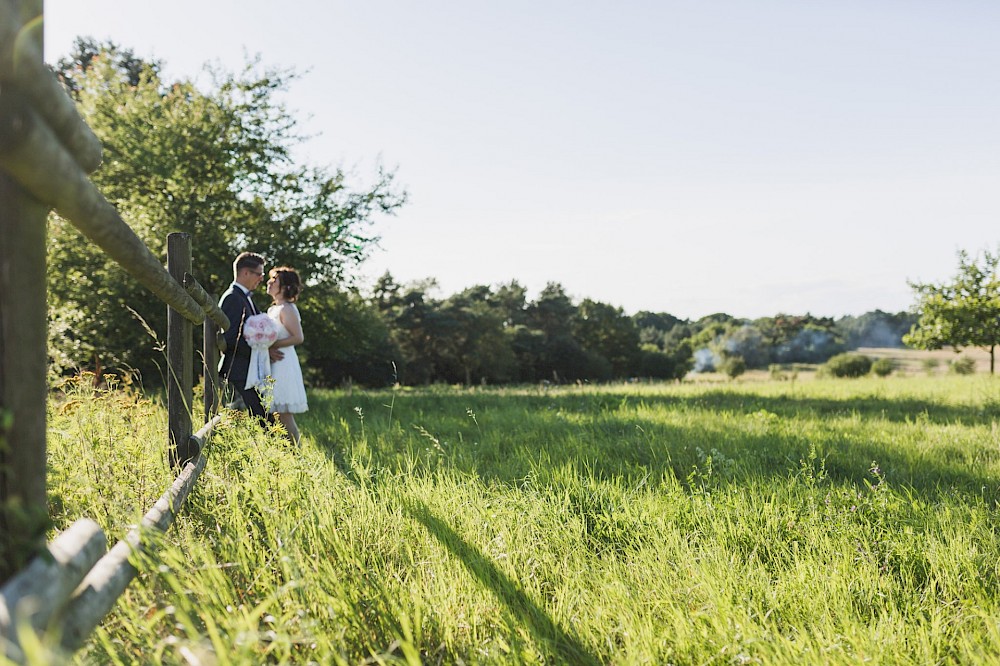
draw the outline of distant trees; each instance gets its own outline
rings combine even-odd
[[[696,372],[715,370],[730,373],[734,368],[757,369],[796,363],[821,363],[840,353],[863,346],[902,347],[902,337],[916,319],[914,315],[904,312],[893,314],[876,311],[856,317],[844,317],[837,320],[827,317],[782,314],[750,320],[738,319],[723,313],[717,313],[693,322],[677,320],[665,331],[650,325],[643,326],[640,331],[640,344],[660,341],[671,348],[682,341],[693,351],[693,367]],[[635,320],[645,325],[664,320],[670,315],[655,315],[645,312],[636,315]]]
[[[904,340],[907,344],[920,349],[939,349],[948,345],[958,350],[964,347],[977,347],[988,351],[990,358],[990,373],[995,373],[995,349],[1000,342],[1000,278],[998,274],[1000,255],[987,251],[974,258],[964,251],[958,251],[959,269],[952,281],[938,284],[910,282],[918,298],[917,309],[919,320]]]
[[[911,312],[887,313],[880,310],[876,310],[859,316],[846,316],[836,321],[836,329],[844,341],[848,349],[854,349],[862,347],[903,347],[903,338],[918,321],[917,315]]]
[[[534,300],[528,300],[526,289],[516,281],[494,286],[477,285],[447,297],[437,297],[438,285],[432,279],[401,286],[388,272],[376,281],[368,303],[384,320],[399,381],[405,384],[443,382],[464,384],[553,381],[600,381],[630,377],[677,380],[694,371],[716,370],[735,378],[746,371],[791,363],[820,363],[851,348],[845,340],[872,340],[868,332],[878,330],[883,337],[881,346],[900,346],[902,334],[886,337],[885,332],[910,316],[905,313],[891,314],[877,312],[839,320],[810,316],[777,315],[750,321],[718,312],[693,322],[664,313],[641,312],[629,317],[618,307],[586,298],[576,303],[559,283],[549,283]]]
[[[558,282],[548,284],[533,301],[527,301],[525,288],[515,281],[493,287],[479,284],[442,299],[434,296],[437,286],[432,280],[401,286],[387,273],[376,282],[370,302],[385,322],[398,359],[399,381],[417,385],[437,381],[468,384],[514,382],[601,380],[633,376],[678,379],[690,369],[684,360],[691,355],[689,349],[663,351],[657,344],[641,348],[639,330],[632,318],[616,307],[587,298],[576,305]]]

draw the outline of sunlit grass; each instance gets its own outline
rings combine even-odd
[[[435,388],[313,393],[301,424],[306,439],[299,449],[237,415],[230,416],[209,446],[209,464],[185,511],[155,554],[141,560],[139,578],[78,658],[82,663],[310,663],[787,663],[989,663],[1000,657],[1000,545],[995,527],[1000,496],[1000,384],[985,376],[869,380],[503,389]],[[165,419],[159,406],[116,392],[77,391],[52,401],[50,412],[50,490],[57,529],[84,515],[94,517],[117,539],[166,487]]]

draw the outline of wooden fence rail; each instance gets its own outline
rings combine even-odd
[[[19,662],[23,657],[19,645],[18,631],[29,630],[40,633],[50,630],[55,610],[63,606],[101,557],[107,546],[105,534],[93,520],[83,518],[61,533],[48,547],[45,555],[36,558],[24,569],[7,582],[0,597],[0,637],[4,641],[6,657]]]
[[[0,583],[0,638],[6,658],[16,662],[25,658],[19,644],[24,631],[43,633],[57,626],[62,648],[76,651],[113,606],[137,572],[128,557],[148,547],[150,530],[166,531],[207,463],[201,452],[218,421],[219,381],[216,369],[220,348],[219,329],[228,328],[229,320],[191,273],[191,235],[169,234],[166,269],[87,177],[100,165],[102,148],[42,59],[42,0],[0,0],[0,310]],[[169,461],[181,473],[136,527],[106,553],[107,538],[94,522],[83,518],[45,545],[43,528],[47,523],[45,427],[47,351],[46,347],[45,232],[47,214],[54,209],[168,306],[167,371]],[[202,324],[206,424],[192,434],[193,324]]]
[[[41,19],[41,2],[23,3],[21,12],[10,2],[0,2],[0,80],[17,86],[43,117],[50,128],[56,133],[62,145],[72,154],[79,165],[88,173],[95,171],[101,163],[102,148],[100,142],[79,115],[71,99],[67,96],[59,83],[46,68],[41,53],[41,24],[34,27],[38,34],[32,34],[32,23]],[[21,14],[27,14],[27,20],[21,21]]]

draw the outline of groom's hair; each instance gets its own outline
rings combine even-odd
[[[244,268],[256,268],[261,266],[265,263],[265,259],[261,255],[250,252],[242,252],[235,258],[233,265],[234,278],[238,275],[240,270]]]

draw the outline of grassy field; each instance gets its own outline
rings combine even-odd
[[[1000,380],[976,376],[503,389],[437,388],[372,392],[312,392],[300,449],[232,414],[210,444],[208,467],[186,510],[154,555],[138,561],[141,574],[77,660],[82,663],[281,663],[858,664],[996,663],[1000,656],[1000,425]],[[58,529],[87,514],[117,539],[153,503],[171,479],[164,462],[165,416],[161,407],[124,392],[75,389],[50,401],[50,506]]]

